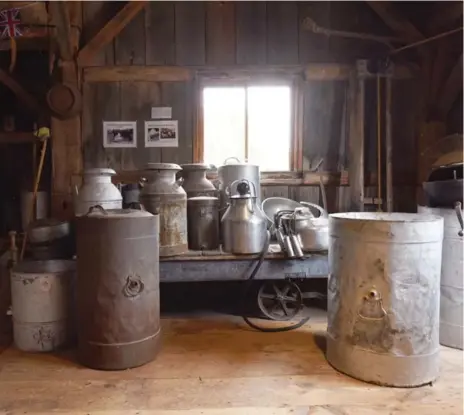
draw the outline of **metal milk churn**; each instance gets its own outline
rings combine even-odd
[[[247,180],[244,179],[233,182],[226,192],[229,196],[230,203],[221,221],[223,240],[223,247],[224,251],[238,254],[255,254],[261,252],[265,243],[267,228],[267,220],[265,215],[259,207],[257,203],[256,191],[253,183]]]
[[[218,198],[209,196],[200,196],[196,197],[190,198],[187,201],[188,229],[188,236],[189,248],[192,250],[213,250],[219,248],[219,210],[218,212],[219,203]]]
[[[182,170],[179,174],[184,180],[182,186],[186,192],[188,198],[203,196],[207,196],[216,197],[216,188],[206,177],[206,173],[212,166],[207,164],[197,163],[192,164],[181,164]]]
[[[91,207],[98,205],[102,206],[105,209],[122,209],[122,196],[119,190],[111,181],[111,177],[117,173],[112,169],[102,168],[94,168],[90,169],[84,170],[83,175],[83,182],[82,186],[79,190],[75,189],[74,206],[74,211],[76,216],[86,215]]]
[[[188,250],[187,229],[187,195],[181,185],[182,179],[176,180],[176,173],[182,170],[178,164],[160,163],[148,163],[146,176],[147,182],[142,189],[140,195],[140,201],[148,212],[155,214],[159,214],[160,228],[160,251],[159,255],[162,257],[180,255]]]
[[[260,193],[260,173],[259,166],[241,162],[240,160],[234,157],[230,157],[224,161],[223,165],[218,167],[219,195],[221,212],[225,209],[228,201],[228,196],[225,192],[228,187],[235,181],[245,179],[252,183],[254,188],[256,189],[256,197],[258,205],[261,206]],[[235,160],[235,162],[230,162],[231,160]]]

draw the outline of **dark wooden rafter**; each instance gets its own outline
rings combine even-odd
[[[37,113],[41,113],[42,109],[37,99],[27,91],[25,89],[16,79],[4,70],[0,68],[0,83],[2,83],[10,89],[18,98],[22,102],[32,111]]]
[[[56,28],[56,40],[59,49],[60,55],[62,59],[68,61],[73,59],[74,53],[71,41],[71,30],[70,17],[68,5],[68,2],[60,1],[49,1],[48,6],[52,21]]]
[[[460,92],[462,92],[463,84],[463,57],[462,52],[457,61],[451,70],[448,77],[445,82],[438,97],[437,102],[436,108],[437,114],[440,118],[444,118],[448,113],[451,109]]]
[[[92,59],[101,49],[115,38],[127,25],[145,6],[147,2],[145,1],[130,1],[88,42],[79,52],[77,61],[79,66],[85,66],[90,63]]]
[[[411,43],[422,40],[426,37],[407,19],[395,9],[395,5],[391,2],[385,1],[367,1],[367,3],[372,9],[384,22],[397,36],[399,36],[407,42]]]
[[[459,18],[463,15],[463,1],[454,1],[452,2],[446,2],[448,7],[444,7],[445,2],[441,2],[437,5],[437,9],[432,18],[428,21],[427,26],[427,31],[431,34],[436,34],[442,31],[451,29],[453,26],[449,26],[457,22]]]

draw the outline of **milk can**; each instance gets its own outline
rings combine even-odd
[[[238,254],[253,254],[260,253],[263,249],[266,237],[267,227],[267,219],[265,215],[256,203],[256,192],[253,184],[247,180],[240,180],[233,183],[226,191],[229,196],[230,204],[225,213],[221,221],[223,240],[223,251]]]
[[[217,197],[205,196],[200,196],[196,197],[190,198],[187,201],[188,227],[188,236],[189,248],[192,250],[213,250],[219,248],[219,202]]]
[[[206,164],[197,163],[193,164],[181,164],[182,170],[179,174],[184,180],[182,186],[186,192],[188,198],[200,196],[209,196],[214,197],[216,194],[216,189],[212,183],[206,178],[206,172],[213,166]]]
[[[160,248],[159,255],[163,257],[182,254],[188,250],[187,231],[187,195],[181,185],[182,179],[176,180],[176,173],[182,170],[178,164],[160,163],[148,163],[146,177],[147,181],[140,193],[140,201],[148,212],[155,214],[159,214],[160,228]]]
[[[98,168],[90,169],[84,170],[83,175],[83,185],[79,190],[75,189],[74,210],[76,216],[80,216],[86,214],[90,208],[96,205],[99,205],[106,209],[122,209],[122,196],[119,190],[111,181],[111,177],[117,173],[112,169]]]
[[[252,183],[254,188],[256,191],[256,200],[259,205],[261,204],[260,189],[260,171],[259,166],[241,162],[240,160],[234,157],[230,157],[224,161],[224,164],[218,167],[219,193],[221,212],[226,206],[228,198],[225,192],[227,187],[231,186],[234,181],[245,179]]]

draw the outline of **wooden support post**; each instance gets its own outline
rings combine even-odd
[[[392,100],[392,81],[391,77],[387,77],[385,83],[385,135],[386,157],[386,206],[387,212],[393,212],[393,192],[392,169]]]
[[[71,42],[71,31],[70,18],[68,6],[68,3],[63,1],[51,1],[49,4],[49,10],[52,18],[52,22],[56,27],[56,41],[59,47],[60,55],[63,60],[68,61],[72,59],[74,54],[73,48]]]
[[[364,107],[365,85],[365,80],[358,77],[356,71],[352,72],[349,82],[349,167],[350,207],[350,211],[364,211]]]
[[[73,193],[73,185],[78,184],[75,180],[80,177],[82,170],[81,120],[80,114],[68,119],[51,118],[52,145],[52,201],[51,208],[53,217],[64,219],[70,219],[73,215],[72,203]],[[80,27],[82,27],[81,2],[68,2],[71,27],[70,37],[68,40],[73,50],[77,50],[77,46],[79,42]],[[80,80],[81,80],[75,60],[60,60],[61,77],[63,82],[75,85],[80,89]]]

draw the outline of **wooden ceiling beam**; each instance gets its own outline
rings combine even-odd
[[[451,71],[449,75],[442,88],[438,98],[436,107],[437,111],[437,115],[441,118],[445,117],[451,109],[455,101],[458,97],[463,88],[463,57],[462,52],[461,54]]]
[[[4,70],[0,68],[0,83],[2,83],[10,89],[18,98],[22,102],[31,110],[39,114],[43,111],[37,99],[27,91],[24,88],[20,83]]]
[[[426,37],[407,19],[395,9],[395,5],[388,1],[367,1],[367,3],[371,8],[384,22],[395,34],[399,36],[407,42],[411,43],[422,40]]]
[[[442,31],[450,29],[450,25],[453,25],[463,14],[463,1],[454,1],[452,2],[441,2],[437,5],[437,9],[432,18],[428,21],[427,25],[427,29],[430,34],[434,35]],[[447,3],[447,7],[443,6]]]
[[[93,58],[102,48],[113,40],[126,26],[145,6],[147,2],[145,1],[130,1],[93,37],[80,51],[78,55],[78,66],[85,66],[89,64]]]
[[[56,28],[56,41],[58,45],[60,56],[63,60],[68,61],[73,59],[74,53],[71,42],[71,33],[70,16],[67,2],[61,1],[50,1],[48,6],[52,21]]]

